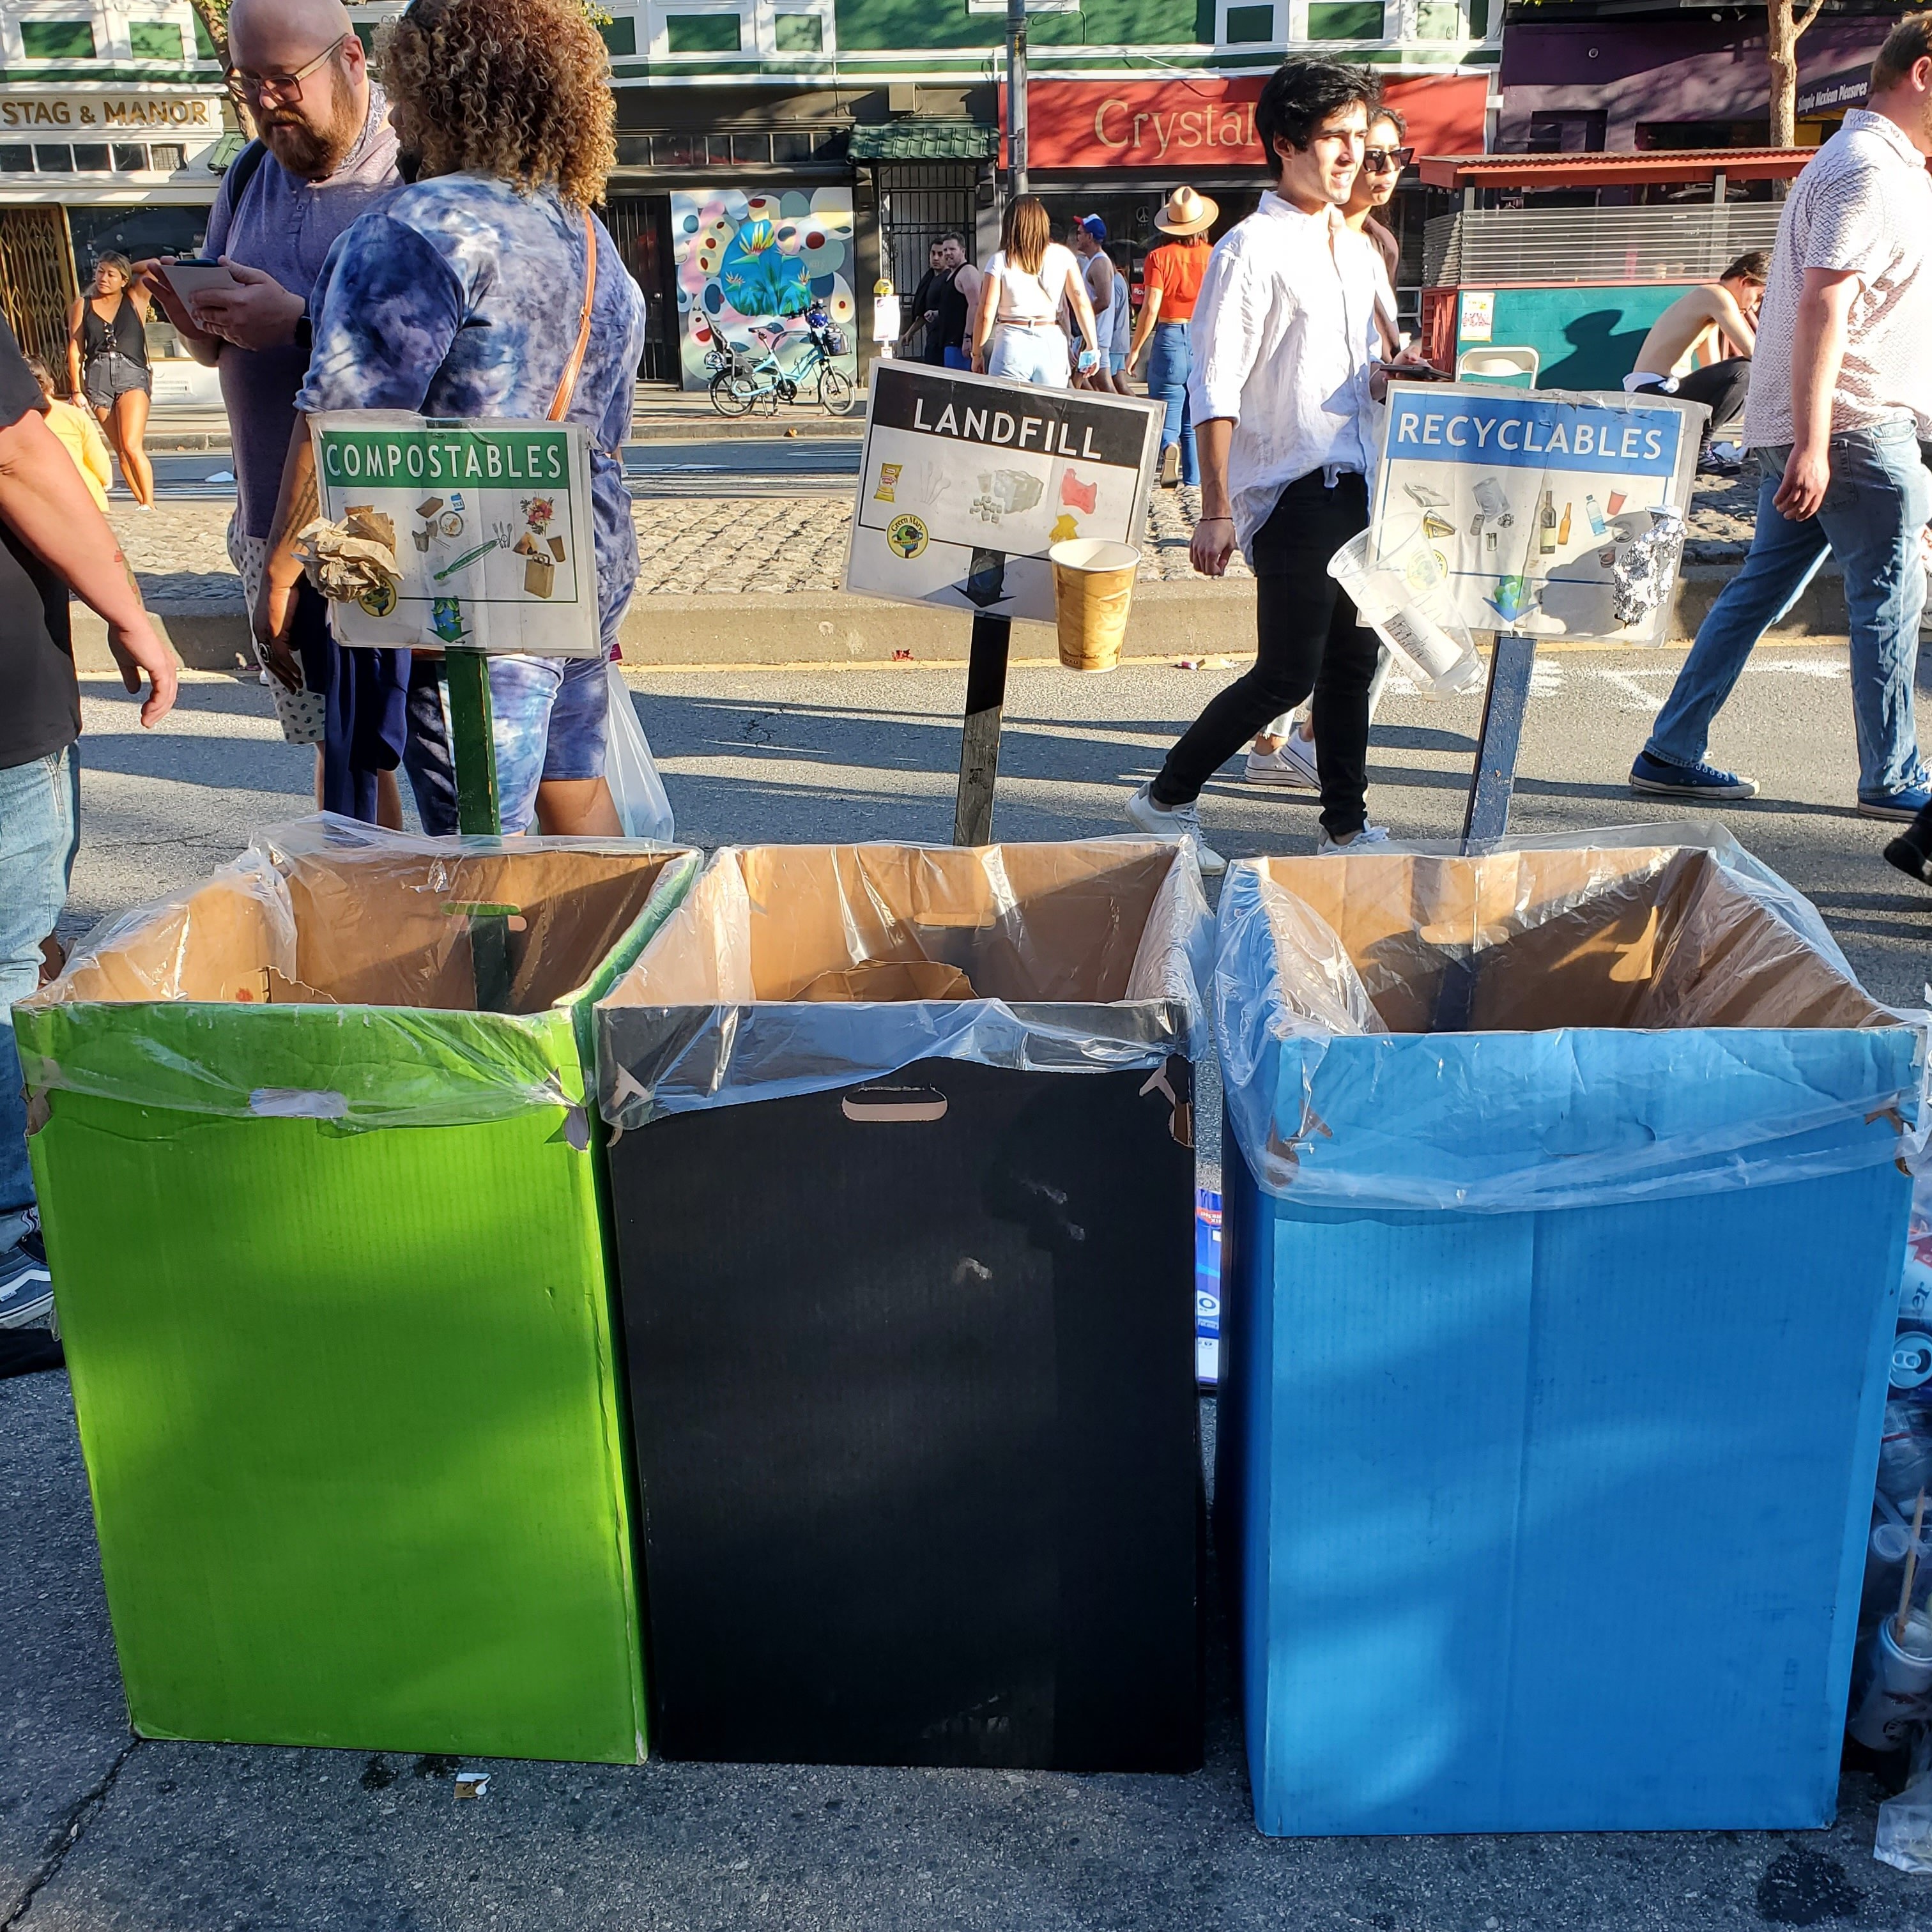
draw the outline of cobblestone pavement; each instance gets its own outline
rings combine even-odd
[[[783,594],[838,589],[846,548],[850,506],[840,496],[656,497],[638,505],[636,513],[641,563],[638,592]],[[164,500],[152,513],[116,503],[110,514],[153,609],[240,608],[240,586],[226,555],[225,534],[230,507],[225,501]],[[1751,536],[1756,484],[1706,476],[1694,506],[1687,561],[1729,562],[1742,557]],[[1140,574],[1143,580],[1185,580],[1192,575],[1186,550],[1198,505],[1195,491],[1156,490],[1153,493]],[[1249,574],[1238,556],[1229,566],[1232,577]]]

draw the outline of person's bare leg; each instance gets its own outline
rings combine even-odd
[[[317,811],[323,809],[324,784],[324,748],[319,743],[315,748],[315,760],[314,782],[314,793]]]
[[[149,411],[150,398],[146,391],[136,389],[124,392],[115,400],[114,411],[117,424],[117,444],[120,454],[124,476],[137,502],[148,508],[153,506],[154,490],[152,468],[144,448],[144,438]]]
[[[536,817],[538,830],[545,835],[574,836],[623,836],[623,830],[606,780],[601,777],[590,779],[544,780],[538,784],[536,800]]]
[[[402,805],[396,774],[392,770],[380,770],[376,775],[376,823],[380,828],[398,832],[403,829]]]

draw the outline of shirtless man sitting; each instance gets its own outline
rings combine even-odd
[[[1708,405],[1712,412],[1705,434],[1707,442],[1741,420],[1745,406],[1755,340],[1754,325],[1769,268],[1768,252],[1754,250],[1730,263],[1718,281],[1692,288],[1664,311],[1645,338],[1633,372],[1622,379],[1628,393],[1671,396]],[[1692,364],[1681,376],[1672,374],[1686,361]]]

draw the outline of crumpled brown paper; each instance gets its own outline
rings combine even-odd
[[[296,537],[293,548],[311,584],[326,597],[334,602],[359,602],[370,597],[392,604],[400,590],[393,520],[372,508],[352,506],[340,522],[320,518],[305,526]]]

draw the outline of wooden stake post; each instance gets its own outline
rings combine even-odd
[[[1004,695],[1009,664],[1011,620],[980,611],[974,616],[972,628],[952,841],[956,846],[977,846],[992,843],[994,796],[998,774]]]

